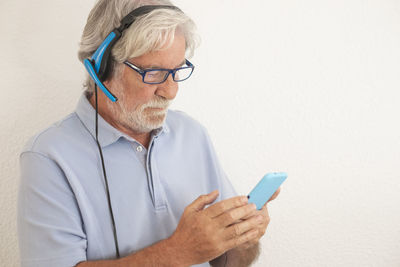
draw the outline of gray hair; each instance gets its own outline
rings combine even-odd
[[[115,77],[118,73],[118,66],[126,60],[130,58],[137,57],[150,52],[159,50],[164,47],[172,44],[176,31],[180,32],[184,35],[186,43],[186,54],[188,58],[192,56],[199,40],[194,22],[184,13],[170,9],[156,9],[149,13],[141,16],[127,29],[124,32],[122,37],[116,43],[111,52],[111,72],[109,77]],[[80,61],[90,57],[113,29],[119,27],[121,19],[133,10],[144,5],[173,5],[169,0],[98,0],[88,17],[81,39],[78,55]],[[88,74],[84,86],[88,92],[93,92],[94,88],[94,83]]]

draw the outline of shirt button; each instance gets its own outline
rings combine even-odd
[[[142,152],[143,151],[143,147],[139,145],[136,149],[138,152]]]

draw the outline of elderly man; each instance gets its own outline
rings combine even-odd
[[[86,89],[77,106],[76,111],[31,139],[21,154],[21,178],[18,219],[21,259],[22,266],[191,266],[248,266],[258,255],[258,241],[265,232],[269,221],[267,207],[257,211],[254,204],[247,204],[247,197],[237,195],[220,166],[206,130],[197,122],[184,113],[167,109],[178,92],[178,83],[190,77],[195,66],[185,57],[191,55],[196,45],[193,21],[167,0],[99,0],[90,14],[82,38],[79,56],[89,72]]]

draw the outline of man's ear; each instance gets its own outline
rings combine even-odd
[[[108,88],[111,90],[112,90],[111,87],[112,89],[112,84],[110,79],[107,80],[102,83]]]

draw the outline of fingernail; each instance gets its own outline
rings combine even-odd
[[[256,219],[258,222],[262,222],[263,221],[263,217],[260,215],[259,216],[258,215]]]
[[[248,202],[248,198],[245,196],[244,195],[241,199],[242,204],[243,203],[247,203]]]

